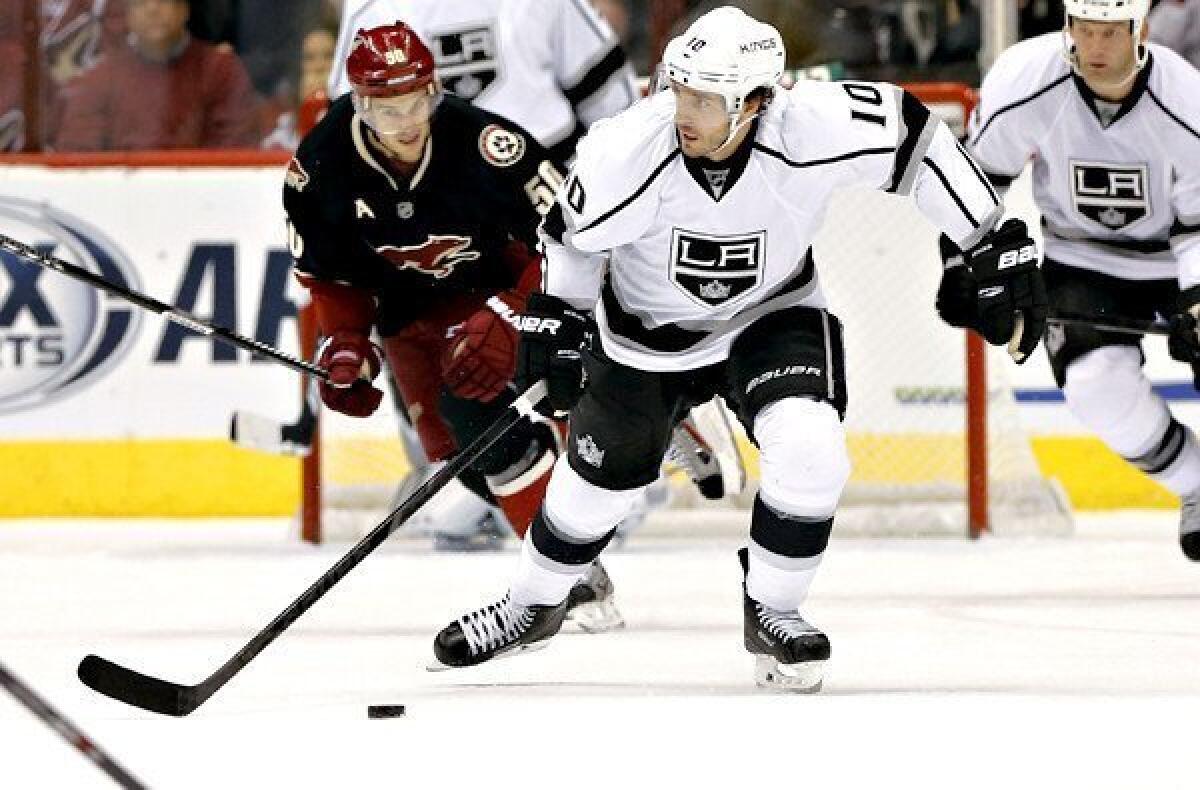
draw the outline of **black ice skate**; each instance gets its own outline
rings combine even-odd
[[[598,633],[622,627],[625,622],[615,605],[613,596],[614,586],[606,571],[599,561],[594,561],[589,569],[588,574],[571,589],[567,601],[567,620],[575,624],[582,630],[588,633]]]
[[[568,605],[565,601],[557,606],[514,606],[506,594],[500,601],[465,615],[444,628],[434,639],[434,651],[437,663],[428,668],[433,671],[477,665],[494,658],[545,647],[548,639],[560,631]]]
[[[1180,536],[1180,543],[1182,551],[1190,560],[1200,562],[1200,491],[1181,497]]]
[[[744,611],[744,642],[746,649],[756,657],[755,679],[757,686],[813,694],[821,689],[825,665],[831,654],[830,642],[825,634],[807,622],[797,613],[774,610],[751,599],[743,587]],[[744,575],[748,572],[748,550],[744,548],[738,551]]]

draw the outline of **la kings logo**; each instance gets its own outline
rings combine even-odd
[[[437,66],[438,75],[447,89],[459,97],[472,101],[485,91],[500,75],[498,41],[493,24],[475,26],[464,30],[435,33],[428,42]]]
[[[676,228],[672,232],[670,270],[673,281],[692,298],[709,307],[715,307],[738,298],[761,283],[765,252],[766,230],[750,234],[731,236],[710,235]]]
[[[1076,210],[1081,214],[1112,230],[1118,230],[1139,221],[1151,212],[1147,191],[1148,178],[1146,165],[1117,165],[1094,162],[1071,161],[1072,192]]]

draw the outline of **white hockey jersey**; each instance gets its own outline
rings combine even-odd
[[[1014,45],[996,61],[981,87],[981,100],[970,120],[967,147],[997,184],[1012,181],[1032,158],[1034,198],[1043,216],[1046,259],[1131,280],[1178,277],[1184,288],[1200,282],[1200,73],[1170,50],[1151,43],[1149,61],[1136,80],[1131,96],[1119,105],[1100,103],[1062,59],[1060,34],[1048,34]]]
[[[579,135],[596,120],[618,113],[638,99],[635,76],[611,28],[597,14],[587,0],[346,0],[342,13],[334,69],[329,81],[329,97],[336,98],[350,89],[344,66],[355,31],[404,20],[432,50],[441,79],[448,90],[523,127],[548,149],[567,143],[559,154],[570,154]]]
[[[780,90],[738,152],[720,164],[683,157],[674,124],[674,96],[666,91],[643,100],[619,116],[598,123],[581,142],[575,164],[540,232],[545,252],[543,289],[580,307],[594,308],[605,353],[620,363],[645,370],[663,371],[692,369],[724,360],[735,337],[762,315],[794,306],[826,307],[810,249],[834,190],[851,184],[911,195],[925,215],[965,249],[974,246],[992,227],[1002,211],[994,190],[945,125],[912,96],[888,84],[804,82],[790,91]],[[896,249],[898,266],[905,251]]]

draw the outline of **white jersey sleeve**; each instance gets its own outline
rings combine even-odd
[[[784,156],[808,163],[838,161],[848,172],[847,181],[901,195],[911,195],[926,218],[963,248],[973,247],[992,229],[1001,212],[998,197],[975,161],[968,155],[944,123],[911,94],[892,84],[842,81],[838,83],[802,83],[792,90],[801,92],[804,99],[790,104],[789,112],[798,116],[785,122]]]
[[[662,93],[641,101],[618,116],[597,122],[579,143],[577,157],[540,232],[544,255],[543,289],[580,307],[590,308],[596,300],[602,282],[605,253],[639,238],[652,223],[657,212],[662,171],[681,155],[675,137],[670,94]]]
[[[996,186],[1006,187],[1018,176],[1052,126],[1058,109],[1065,105],[1064,97],[1070,89],[1071,72],[1061,55],[1061,40],[1057,34],[1049,34],[1022,42],[1008,49],[996,60],[983,82],[978,103],[969,120],[966,146]]]
[[[600,119],[613,116],[632,105],[639,98],[635,75],[615,34],[587,0],[562,0],[541,12],[556,13],[558,17],[554,38],[555,43],[554,68],[559,84],[564,94],[576,109],[576,114],[583,125],[589,127]]]
[[[1170,199],[1173,222],[1168,232],[1168,242],[1178,263],[1178,280],[1182,289],[1200,284],[1200,74],[1174,52],[1155,48],[1153,52],[1159,79],[1148,93],[1158,109],[1169,121],[1159,133],[1160,142],[1170,151]]]

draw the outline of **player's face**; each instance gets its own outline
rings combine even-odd
[[[419,161],[430,132],[430,119],[436,102],[432,93],[423,91],[387,97],[357,97],[356,106],[367,125],[374,131],[391,154],[401,161],[408,162]]]
[[[1137,68],[1137,46],[1128,21],[1099,22],[1071,18],[1069,31],[1076,48],[1077,69],[1079,73],[1093,90],[1103,97],[1128,87]],[[1142,28],[1143,40],[1148,30],[1144,24]],[[1118,100],[1124,96],[1114,95]]]
[[[690,157],[703,157],[715,152],[728,138],[730,123],[724,100],[719,94],[695,90],[672,81],[669,86],[676,99],[675,123],[683,153]]]

